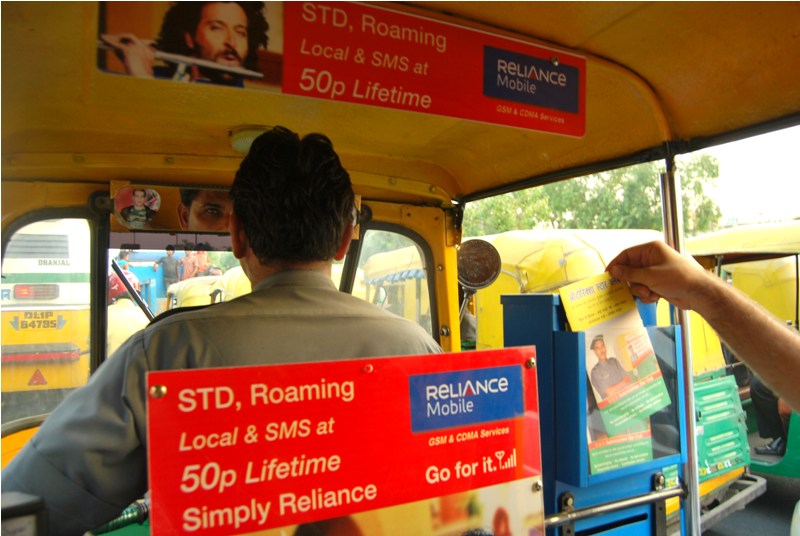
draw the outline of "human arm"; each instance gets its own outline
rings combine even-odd
[[[797,411],[800,407],[800,336],[797,331],[789,328],[745,295],[708,272],[688,258],[683,256],[662,242],[657,241],[626,249],[608,264],[607,270],[612,276],[629,283],[632,293],[646,303],[653,303],[662,297],[679,308],[696,311],[711,325],[739,358],[746,363],[782,398]]]

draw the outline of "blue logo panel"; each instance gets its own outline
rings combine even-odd
[[[489,46],[484,46],[484,95],[505,100],[573,113],[579,113],[579,71],[577,67],[566,65],[555,65],[549,60],[526,55]]]
[[[520,365],[409,376],[409,380],[412,429],[415,433],[519,417],[524,414],[524,405],[522,383],[522,373]]]

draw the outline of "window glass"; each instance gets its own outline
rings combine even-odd
[[[664,169],[663,162],[651,162],[585,176],[481,200],[467,205],[464,220],[464,237],[483,237],[497,248],[502,262],[502,272],[493,284],[476,292],[468,308],[475,312],[477,349],[501,348],[505,345],[503,295],[555,293],[562,287],[603,273],[607,264],[623,249],[632,245],[663,238],[663,223],[660,194],[660,174]],[[558,376],[556,388],[564,392],[580,393],[585,383],[586,393],[585,409],[582,401],[566,410],[565,419],[575,423],[586,422],[586,430],[576,430],[576,435],[585,433],[585,447],[581,446],[581,456],[585,456],[588,475],[575,476],[574,485],[587,476],[605,478],[602,474],[631,465],[678,455],[679,440],[675,338],[673,327],[650,328],[645,338],[637,330],[637,347],[624,345],[632,330],[611,325],[578,334],[575,339],[559,338],[553,355],[544,355],[539,358],[575,364],[582,373]],[[582,339],[586,341],[582,352],[562,341]],[[605,331],[605,343],[594,345],[594,335]],[[709,166],[694,166],[693,173],[713,171]],[[692,191],[691,201],[701,196],[703,191]],[[620,418],[622,406],[630,412]]]
[[[90,366],[90,233],[87,221],[82,219],[56,219],[36,222],[23,227],[10,238],[2,265],[2,423],[50,412],[69,392],[87,382]]]
[[[713,200],[715,204],[711,208],[701,205],[690,205],[687,210],[698,211],[700,217],[712,217],[712,225],[692,231],[687,229],[687,237],[712,231],[740,226],[797,221],[800,217],[800,205],[796,201],[800,196],[800,183],[797,171],[797,148],[800,144],[800,125],[708,148],[676,157],[679,166],[687,167],[689,162],[708,162],[718,176],[718,181],[701,184],[705,194]],[[683,189],[701,187],[696,185],[682,175],[681,180]]]
[[[800,301],[800,290],[798,286],[797,255],[800,250],[800,183],[797,179],[796,150],[800,143],[800,125],[715,146],[677,157],[680,166],[687,167],[686,162],[704,160],[714,166],[719,178],[711,187],[704,185],[704,191],[714,202],[713,206],[691,205],[683,209],[699,218],[710,219],[711,225],[686,231],[685,251],[700,256],[729,284],[743,292],[787,325],[797,327]],[[696,373],[720,368],[723,362],[731,366],[739,386],[744,388],[750,384],[751,374],[726,347],[720,348],[718,340],[710,345],[694,346],[699,337],[693,337],[693,361]],[[697,187],[682,175],[681,179],[683,190]],[[699,330],[692,326],[692,335]]]
[[[360,258],[358,264],[359,273],[354,287],[353,294],[363,298],[379,307],[417,323],[429,332],[432,330],[431,305],[425,258],[416,242],[410,238],[395,232],[380,230],[369,230],[364,234]]]
[[[119,278],[114,269],[115,264],[120,268],[138,296],[154,316],[177,307],[189,307],[227,301],[251,291],[251,286],[239,263],[230,250],[230,238],[226,235],[199,233],[159,233],[137,232],[133,233],[111,233],[110,248],[108,255],[108,303],[109,307],[108,338],[122,342],[127,338],[125,331],[136,332],[131,327],[136,317],[132,313],[128,316],[121,311],[129,311],[138,302]],[[116,349],[109,346],[109,353]],[[143,309],[140,303],[135,309]]]
[[[476,316],[476,349],[503,348],[504,340],[501,296],[505,294],[552,293],[564,286],[604,272],[606,264],[627,246],[663,238],[662,213],[660,195],[660,174],[664,169],[664,162],[649,162],[567,180],[471,202],[466,206],[463,225],[465,239],[482,237],[497,247],[502,263],[502,273],[491,286],[477,291],[466,308]]]

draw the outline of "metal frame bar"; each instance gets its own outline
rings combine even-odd
[[[553,528],[575,523],[575,522],[605,514],[614,512],[628,508],[655,503],[675,497],[681,497],[685,496],[686,492],[682,487],[673,487],[654,491],[620,500],[584,508],[564,511],[545,517],[545,528]],[[569,497],[565,498],[568,502]]]
[[[690,343],[691,337],[688,312],[681,310],[678,314],[678,322],[682,329],[682,340],[684,375],[684,415],[686,435],[687,457],[684,467],[684,479],[687,489],[687,499],[684,503],[686,510],[687,532],[698,536],[701,532],[701,515],[699,477],[695,417],[693,364]],[[680,253],[684,255],[683,232],[683,213],[680,178],[675,173],[675,155],[668,143],[666,161],[666,173],[661,174],[661,194],[665,242]]]

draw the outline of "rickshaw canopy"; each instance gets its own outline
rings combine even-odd
[[[559,50],[585,58],[585,134],[570,136],[436,115],[284,94],[111,75],[100,71],[94,61],[98,34],[80,29],[97,27],[101,3],[48,3],[21,2],[3,6],[2,154],[3,179],[80,179],[86,181],[130,180],[227,186],[242,156],[231,147],[230,134],[241,127],[283,125],[301,133],[322,132],[331,137],[362,196],[423,204],[442,205],[573,176],[631,161],[653,159],[671,152],[685,152],[715,142],[800,122],[800,2],[440,2],[382,3],[378,6]]]
[[[800,254],[800,221],[789,221],[736,227],[702,235],[688,239],[686,244],[687,252],[694,256],[700,263],[707,267],[711,267],[717,264],[728,264],[775,258],[786,257]]]

